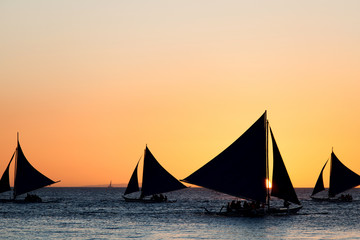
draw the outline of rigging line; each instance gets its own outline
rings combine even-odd
[[[333,151],[332,149],[332,153],[330,157],[330,168],[329,179],[329,183],[328,187],[329,185],[328,195],[329,199],[331,197],[330,194],[330,188],[331,184],[330,186],[331,180],[331,176],[333,165],[333,159],[332,154],[333,156]]]
[[[269,122],[266,117],[266,120],[266,153],[266,178],[267,198],[267,203],[269,210],[270,208],[270,188],[269,190],[270,182],[269,165],[269,157],[268,150],[269,152],[268,139],[269,138],[268,135]]]

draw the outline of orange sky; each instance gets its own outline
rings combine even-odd
[[[62,180],[56,186],[77,186],[127,182],[146,144],[161,164],[177,178],[184,178],[214,157],[238,137],[267,109],[269,120],[292,181],[296,187],[313,187],[321,169],[334,147],[334,152],[345,165],[360,174],[360,154],[358,150],[360,131],[360,67],[360,1],[302,1],[298,2],[280,1],[195,1],[133,1],[74,1],[1,1],[0,9],[0,172],[4,170],[16,146],[16,132],[20,131],[20,139],[25,155],[35,168],[54,180]]]

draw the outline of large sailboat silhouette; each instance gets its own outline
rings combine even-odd
[[[44,175],[34,168],[26,158],[23,152],[19,142],[19,132],[17,135],[17,145],[16,149],[11,158],[0,180],[0,193],[11,191],[9,176],[10,165],[15,158],[15,166],[13,194],[13,198],[10,200],[15,200],[18,196],[44,187],[58,182],[53,181]],[[31,201],[41,201],[41,199],[35,195],[28,195],[24,200]]]
[[[267,112],[265,112],[252,126],[228,147],[218,155],[202,167],[181,181],[210,189],[236,197],[260,203],[265,207],[254,209],[244,209],[230,213],[240,215],[261,215],[269,213],[294,213],[302,208],[292,184],[274,137],[272,130],[270,128],[273,150],[273,176],[271,194],[267,184],[269,177],[268,142],[268,131],[269,125],[267,119]],[[294,208],[284,207],[270,207],[270,197],[273,196],[298,205],[300,205]]]

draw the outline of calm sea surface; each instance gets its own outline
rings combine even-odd
[[[166,194],[169,199],[177,199],[176,203],[127,203],[122,200],[123,188],[45,188],[35,192],[43,199],[44,203],[0,203],[0,239],[360,239],[360,189],[351,190],[354,199],[353,203],[333,203],[313,202],[309,197],[312,189],[296,189],[303,207],[297,215],[285,216],[268,216],[256,218],[215,216],[204,214],[204,207],[213,211],[219,211],[221,206],[234,198],[205,189],[197,188],[191,188]],[[9,198],[10,193],[2,193],[0,198]],[[274,200],[274,204],[281,204],[282,202]]]

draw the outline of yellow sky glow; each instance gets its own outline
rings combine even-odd
[[[155,1],[149,2],[81,1],[4,1],[0,3],[0,171],[4,171],[16,146],[16,132],[20,132],[20,141],[25,155],[34,167],[52,179],[62,181],[54,186],[77,186],[107,184],[112,180],[113,184],[127,183],[146,144],[162,166],[179,179],[184,178],[203,165],[227,147],[267,110],[269,120],[292,181],[296,187],[313,187],[321,169],[334,147],[334,152],[347,167],[360,174],[360,154],[358,150],[360,131],[360,67],[360,34],[359,1],[302,1],[298,2],[280,1],[258,1],[254,3],[246,1]]]

